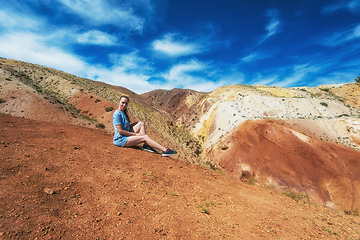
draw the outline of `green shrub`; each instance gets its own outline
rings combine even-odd
[[[355,79],[356,83],[360,84],[360,76],[359,76]]]
[[[330,89],[328,88],[320,88],[320,90],[327,92],[329,92]]]
[[[328,104],[324,102],[320,102],[321,105],[327,107],[328,107]]]

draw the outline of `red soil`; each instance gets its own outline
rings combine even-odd
[[[360,237],[360,218],[316,205],[297,202],[288,197],[276,193],[272,190],[236,181],[222,174],[206,170],[185,162],[132,148],[119,148],[112,145],[112,136],[98,130],[57,123],[36,121],[0,114],[0,154],[1,158],[0,179],[0,238],[7,239],[196,239],[347,239]],[[253,143],[270,141],[264,137],[256,141],[249,133],[248,150]],[[281,139],[270,139],[279,145]],[[262,162],[271,172],[272,166]],[[257,157],[255,151],[246,153]]]
[[[223,140],[218,150],[214,150],[210,153],[212,160],[228,171],[233,178],[240,179],[245,176],[252,176],[259,177],[259,183],[277,187],[281,190],[291,191],[310,194],[311,199],[317,203],[324,204],[330,206],[334,204],[336,209],[343,210],[359,210],[360,206],[360,152],[329,142],[317,140],[295,132],[277,122],[268,120],[260,120],[258,121],[247,121],[235,129],[232,134]],[[252,171],[246,171],[244,164],[251,167]],[[275,181],[269,182],[268,177]]]

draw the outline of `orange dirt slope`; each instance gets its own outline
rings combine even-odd
[[[236,181],[228,177],[173,158],[169,158],[132,148],[119,148],[112,145],[112,136],[98,130],[63,124],[37,121],[0,114],[0,154],[1,158],[0,179],[0,239],[195,239],[345,239],[358,239],[360,235],[360,218],[313,204],[297,202],[290,198],[276,193],[272,190]]]

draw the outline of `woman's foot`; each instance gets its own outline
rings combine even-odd
[[[167,150],[162,152],[162,156],[171,156],[177,154],[177,152],[168,148]]]
[[[153,153],[157,153],[157,151],[153,148],[146,144],[144,144],[142,148],[142,150],[148,151]]]

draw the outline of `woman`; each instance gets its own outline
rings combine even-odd
[[[170,149],[162,146],[150,138],[146,133],[145,127],[145,123],[141,121],[131,125],[129,119],[127,112],[127,108],[129,100],[128,96],[121,96],[120,101],[118,109],[114,112],[113,117],[113,124],[115,129],[115,133],[113,141],[114,145],[122,147],[128,147],[135,146],[141,143],[144,143],[142,149],[147,151],[156,153],[156,150],[154,148],[158,149],[162,151],[162,156],[168,156],[175,155],[177,152]]]

